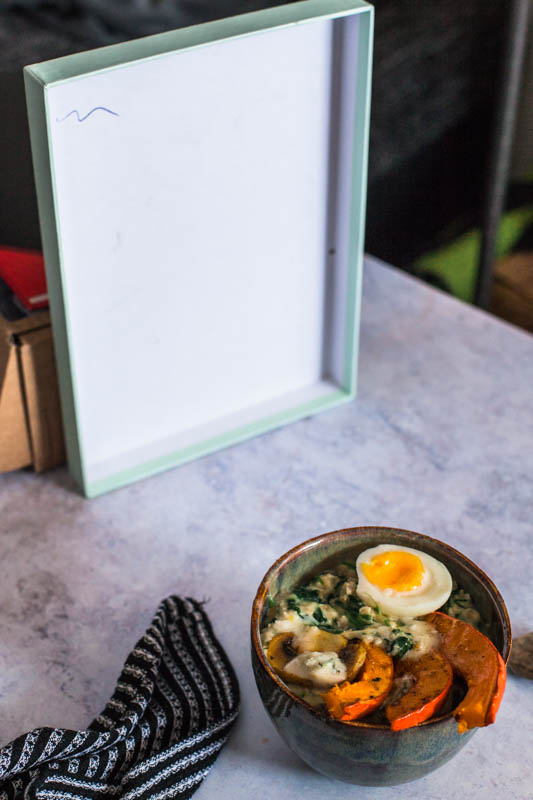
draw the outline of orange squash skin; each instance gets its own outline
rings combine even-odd
[[[506,669],[503,660],[492,642],[471,625],[440,612],[431,612],[424,619],[435,627],[441,636],[440,650],[450,661],[454,670],[466,681],[468,688],[467,694],[454,711],[458,724],[460,734],[474,727],[481,727],[493,723],[502,697],[505,685]]]
[[[486,724],[493,724],[502,699],[506,684],[506,665],[500,653],[497,651],[499,668],[498,673],[496,691],[494,695],[487,714]]]
[[[367,648],[367,654],[360,680],[353,683],[346,682],[332,687],[324,696],[325,703],[331,716],[342,721],[352,721],[363,717],[381,705],[391,688],[393,677],[393,663],[392,658],[376,645],[370,644]]]
[[[412,727],[430,718],[440,707],[444,701],[451,687],[453,678],[453,671],[450,663],[439,651],[432,651],[416,660],[399,661],[396,666],[395,675],[400,676],[408,674],[413,677],[414,683],[403,696],[389,704],[386,711],[392,730],[399,731]]]

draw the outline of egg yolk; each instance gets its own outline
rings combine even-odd
[[[416,589],[422,585],[425,571],[424,566],[420,558],[414,554],[400,551],[388,551],[374,556],[369,563],[362,563],[362,571],[369,582],[381,589],[389,588],[398,591],[408,591]]]

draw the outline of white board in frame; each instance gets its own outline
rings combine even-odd
[[[93,496],[351,399],[355,394],[366,183],[373,8],[359,1],[307,0],[25,67],[27,101],[69,467],[87,496]]]

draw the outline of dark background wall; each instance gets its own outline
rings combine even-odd
[[[375,0],[376,22],[369,173],[366,250],[406,269],[416,257],[452,230],[459,231],[477,220],[491,124],[494,111],[494,89],[500,63],[504,28],[509,5],[507,0]],[[21,70],[27,64],[154,32],[279,3],[255,0],[158,0],[48,0],[7,0],[8,7],[0,16],[0,243],[40,248],[40,240]]]

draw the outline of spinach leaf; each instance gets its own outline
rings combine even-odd
[[[368,627],[373,621],[373,616],[366,614],[361,614],[360,610],[364,603],[357,597],[353,595],[350,595],[344,604],[344,612],[352,628],[358,630]]]
[[[338,597],[342,588],[347,581],[349,579],[346,577],[341,577],[337,583],[331,596],[334,597]]]
[[[360,610],[364,603],[355,595],[349,595],[344,603],[344,607],[346,611],[356,615]]]
[[[317,627],[321,630],[334,634],[339,634],[343,632],[343,629],[336,626],[332,624],[325,622],[327,623],[316,623],[316,627]]]
[[[313,623],[321,630],[332,633],[341,633],[341,629],[334,625],[329,623],[323,612],[320,608],[317,608],[313,614],[313,619],[317,622]]]
[[[355,572],[357,571],[356,566],[356,562],[355,562],[346,561],[342,562],[342,565],[354,571]]]
[[[324,631],[337,634],[342,632],[342,629],[335,625],[329,622],[323,612],[320,608],[316,608],[311,618],[302,612],[297,600],[292,594],[287,601],[287,608],[294,611],[309,625],[315,626]]]
[[[392,640],[390,644],[390,653],[393,657],[400,658],[406,653],[414,647],[414,642],[410,633],[401,631],[399,635]]]
[[[296,611],[297,614],[302,618],[304,616],[301,611],[299,606],[294,596],[290,596],[287,601],[287,608],[290,610]]]
[[[318,603],[322,602],[319,592],[315,589],[310,589],[307,587],[303,587],[299,586],[294,589],[293,594],[300,600],[306,602],[314,602]]]

